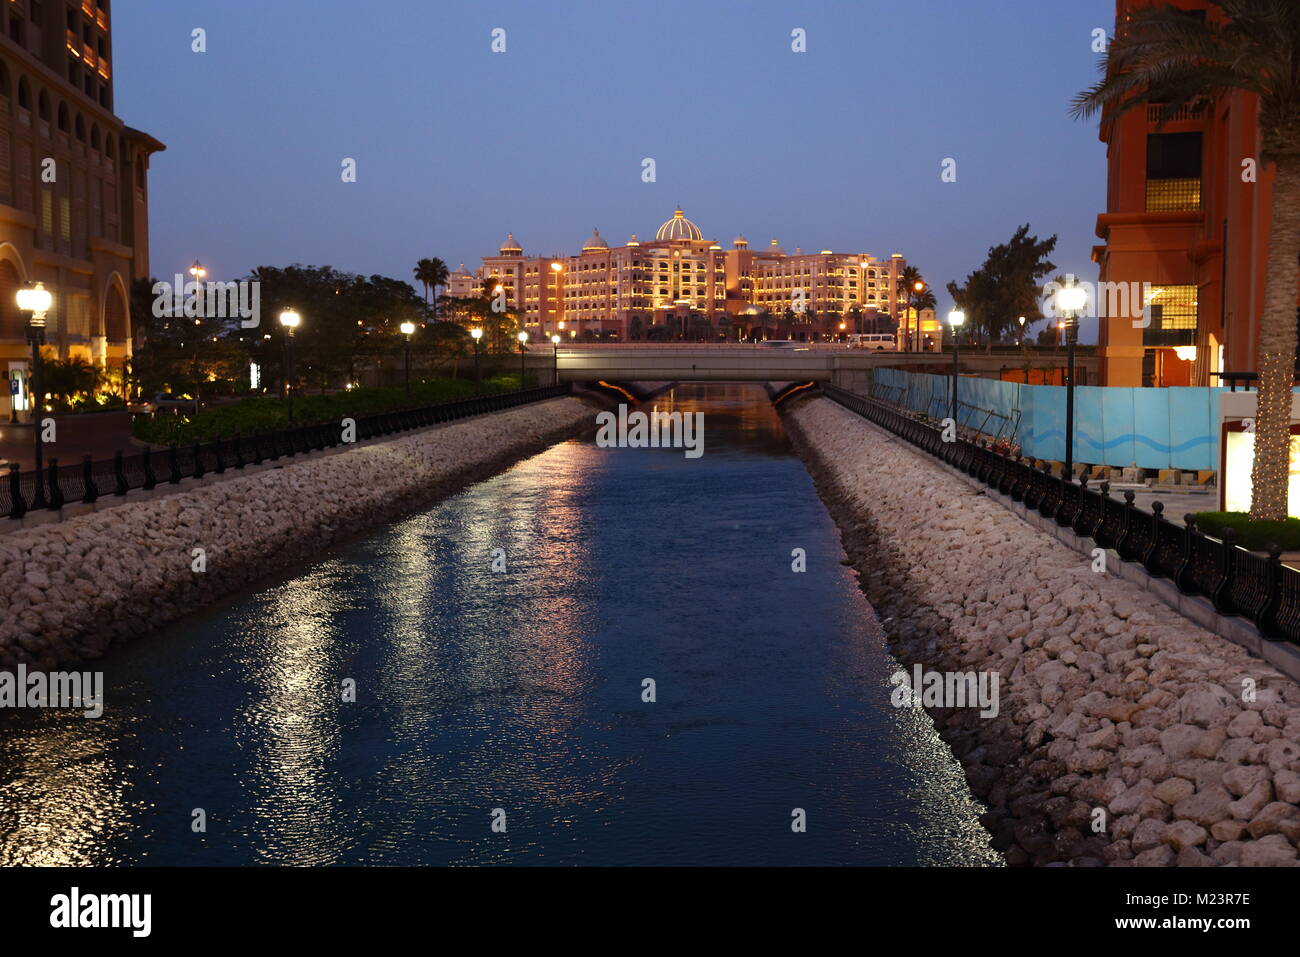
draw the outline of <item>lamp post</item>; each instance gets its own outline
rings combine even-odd
[[[527,331],[520,331],[517,337],[519,344],[521,363],[521,372],[519,389],[522,391],[524,387],[525,365],[525,348],[528,337]]]
[[[965,320],[964,312],[958,309],[953,309],[948,316],[948,321],[951,329],[953,344],[953,368],[950,407],[950,415],[955,425],[957,417],[957,385],[959,373],[959,348],[958,333]]]
[[[1024,329],[1026,321],[1026,316],[1018,316],[1020,344],[1022,355],[1022,365],[1024,366],[1025,384],[1029,385],[1029,371],[1024,333]]]
[[[553,374],[554,384],[558,386],[558,345],[561,337],[557,334],[552,334],[551,339],[553,346]]]
[[[28,392],[31,398],[35,470],[35,493],[30,509],[44,508],[47,504],[44,491],[43,454],[40,417],[43,410],[43,396],[41,378],[41,359],[40,350],[45,341],[46,315],[52,305],[52,297],[40,281],[31,288],[18,290],[17,303],[19,310],[30,313],[27,325],[27,337],[32,349],[32,374]]]
[[[479,345],[484,331],[478,327],[470,329],[470,333],[473,343],[473,347],[475,370],[475,389],[476,395],[481,392]]]
[[[555,283],[555,304],[556,308],[551,311],[557,314],[557,322],[559,328],[563,328],[563,322],[558,319],[560,312],[560,274],[563,269],[563,265],[559,262],[551,262],[550,267],[554,273]]]
[[[408,403],[410,399],[410,377],[411,355],[411,339],[415,329],[414,323],[408,321],[401,323],[400,328],[405,337],[405,392]]]
[[[1086,306],[1087,296],[1086,289],[1076,283],[1073,276],[1069,276],[1069,284],[1057,292],[1056,301],[1063,317],[1062,324],[1066,336],[1067,356],[1067,387],[1065,469],[1067,481],[1073,481],[1074,398],[1075,382],[1075,341],[1077,337],[1077,317]]]
[[[286,331],[285,342],[285,387],[287,399],[287,410],[289,424],[293,423],[293,352],[292,347],[295,330],[301,322],[301,316],[294,310],[284,310],[279,317],[279,321]]]
[[[919,280],[914,283],[913,290],[913,311],[914,315],[909,323],[909,330],[911,334],[911,341],[909,345],[909,351],[919,351],[921,341],[919,323],[919,309],[920,295],[924,291],[925,283]],[[915,325],[913,330],[912,326],[913,320]]]
[[[202,282],[206,275],[206,270],[197,259],[188,269],[195,282],[195,303],[196,313],[194,317],[196,326],[201,326],[201,319],[203,311]],[[200,333],[196,340],[193,358],[193,372],[195,383],[195,414],[199,413],[201,400],[200,391],[199,344],[204,336]]]

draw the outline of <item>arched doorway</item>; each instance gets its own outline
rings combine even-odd
[[[0,340],[25,340],[25,318],[17,307],[17,294],[22,284],[21,277],[13,262],[0,257]]]
[[[124,291],[119,276],[115,273],[110,280],[105,293],[104,320],[104,335],[110,344],[125,344],[130,336],[128,315]]]

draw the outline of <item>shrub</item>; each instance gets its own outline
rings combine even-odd
[[[156,445],[184,445],[289,428],[287,403],[277,397],[257,396],[243,399],[234,404],[206,409],[197,414],[159,415],[152,418],[137,418],[132,425],[134,437]],[[364,388],[323,395],[299,394],[294,397],[294,426],[337,422],[346,417],[356,418],[409,407],[417,407],[472,398],[475,394],[474,381],[462,379],[433,379],[412,383],[409,400],[403,387]],[[483,379],[482,390],[483,395],[515,391],[518,387],[518,376]]]
[[[1251,521],[1247,512],[1219,512],[1209,511],[1197,513],[1197,528],[1207,534],[1221,538],[1225,528],[1232,528],[1236,534],[1236,544],[1253,551],[1264,551],[1269,544],[1276,544],[1284,551],[1300,550],[1300,519],[1290,518],[1280,521]]]

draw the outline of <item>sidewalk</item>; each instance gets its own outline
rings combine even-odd
[[[110,459],[119,449],[128,454],[139,449],[130,442],[130,414],[124,411],[116,411],[59,416],[55,417],[56,442],[44,444],[43,453],[45,464],[52,458],[58,458],[61,467],[79,465],[84,455],[89,454],[95,460]],[[6,420],[0,424],[0,459],[4,460],[3,468],[7,473],[8,463],[16,462],[24,472],[34,467],[33,431],[29,425],[13,426]]]

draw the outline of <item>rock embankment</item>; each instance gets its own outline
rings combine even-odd
[[[1001,702],[997,717],[981,719],[978,708],[933,708],[930,715],[964,767],[973,791],[990,806],[982,819],[1009,863],[1133,866],[1295,865],[1300,828],[1300,686],[1237,646],[1181,618],[1126,581],[1093,571],[1091,561],[1026,523],[921,454],[827,399],[807,400],[788,413],[786,423],[840,526],[846,549],[902,666],[949,672],[998,671]]]
[[[112,645],[149,632],[292,563],[315,557],[326,547],[407,512],[548,445],[594,425],[594,407],[577,398],[562,398],[468,419],[389,441],[296,461],[289,459],[281,467],[12,533],[0,541],[0,671],[25,663],[30,670],[66,667],[95,658]]]

